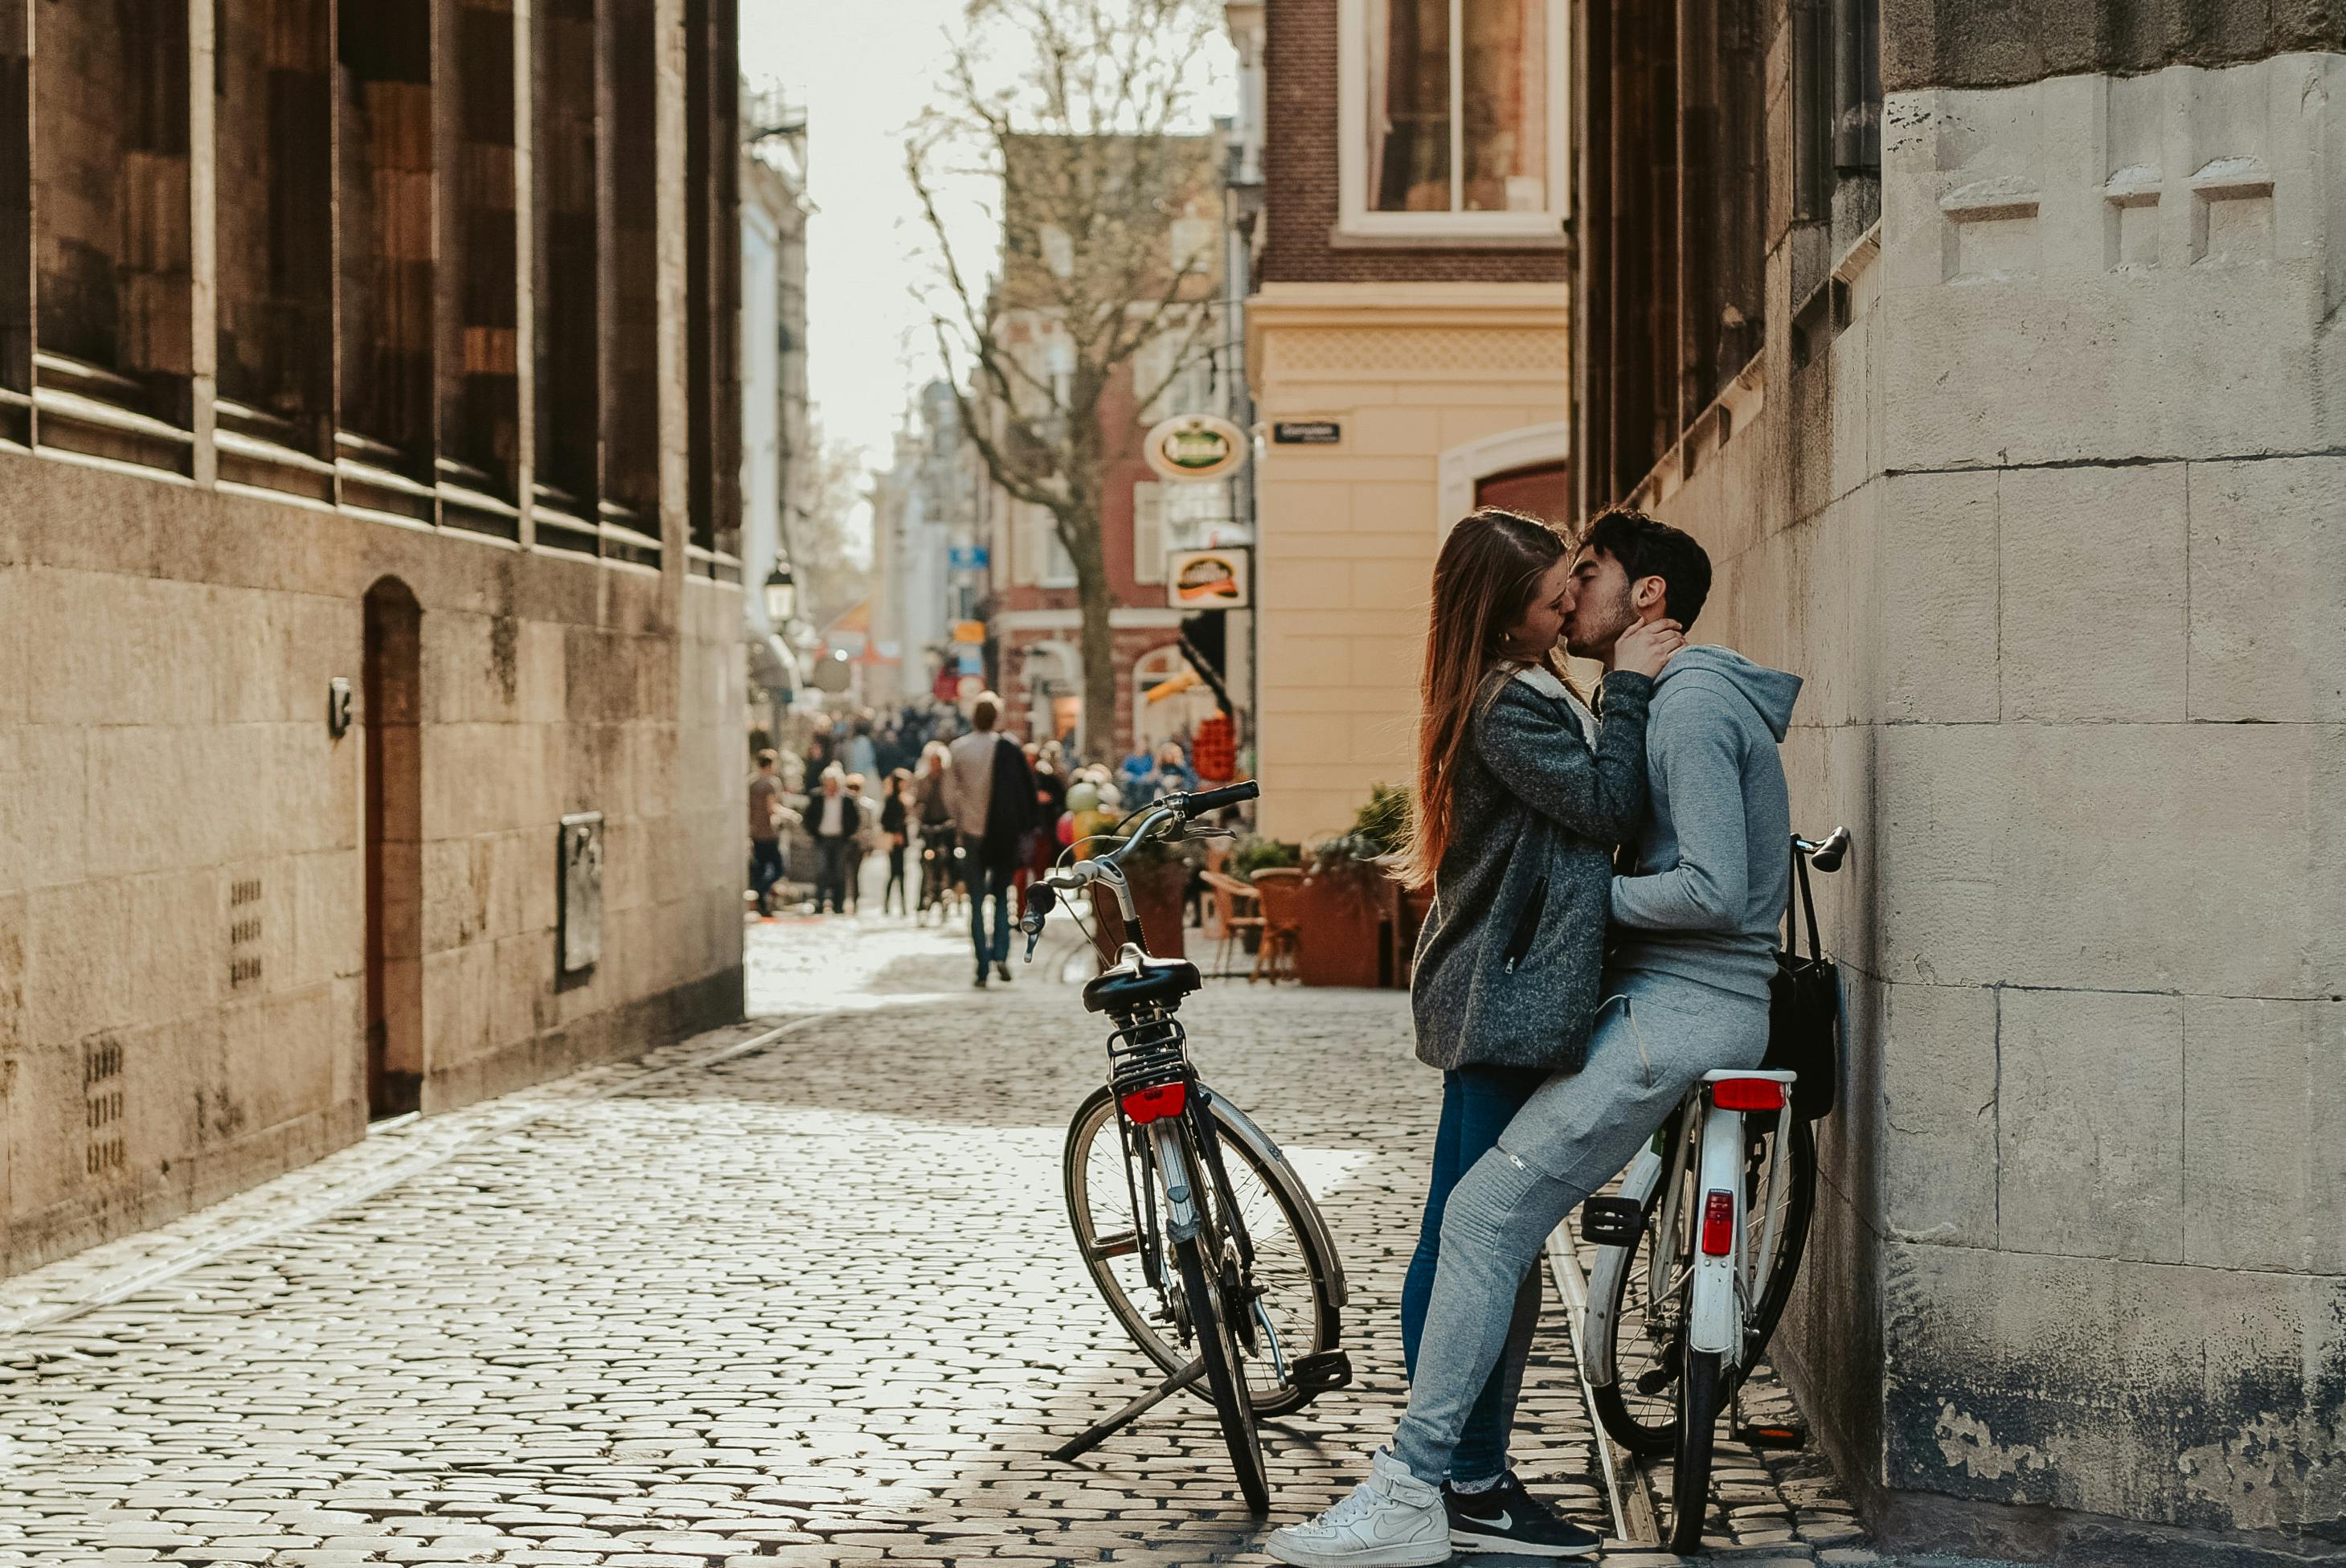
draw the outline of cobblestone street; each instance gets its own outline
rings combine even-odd
[[[1101,1071],[1096,1030],[1045,961],[982,995],[967,989],[965,939],[872,917],[751,927],[751,1008],[767,1021],[389,1133],[214,1210],[22,1278],[0,1289],[0,1564],[473,1563],[687,1568],[719,1563],[1264,1562],[1203,1401],[1175,1400],[1073,1466],[1046,1461],[1049,1447],[1144,1387],[1140,1367],[1072,1255],[1057,1176],[1065,1120]],[[1393,1420],[1402,1389],[1395,1308],[1433,1125],[1432,1076],[1410,1058],[1403,997],[1215,983],[1189,1008],[1194,1054],[1209,1078],[1281,1139],[1321,1202],[1350,1270],[1355,1384],[1265,1430],[1278,1523],[1320,1509],[1345,1491]],[[1746,1562],[1873,1563],[1820,1459],[1720,1451],[1721,1546]],[[1604,1478],[1555,1299],[1525,1396],[1519,1463],[1533,1483],[1610,1530]],[[1622,1544],[1610,1563],[1677,1561]]]

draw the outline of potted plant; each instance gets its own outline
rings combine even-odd
[[[1305,915],[1297,966],[1300,979],[1308,985],[1375,987],[1386,972],[1384,931],[1396,915],[1388,863],[1405,834],[1409,805],[1407,792],[1379,784],[1348,830],[1314,844],[1303,886]]]
[[[1152,957],[1186,957],[1183,924],[1184,899],[1193,863],[1180,846],[1158,838],[1139,845],[1122,863],[1137,914],[1143,926]],[[1095,916],[1096,943],[1103,966],[1113,963],[1127,934],[1114,890],[1096,882],[1090,890]]]

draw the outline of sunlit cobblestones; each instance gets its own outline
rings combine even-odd
[[[1168,1404],[1076,1466],[1042,1458],[1056,1442],[1141,1387],[1139,1369],[1070,1254],[1057,1178],[1065,1119],[1099,1073],[1096,1033],[1045,962],[983,995],[968,990],[954,939],[873,922],[752,927],[752,1001],[768,1011],[823,1013],[761,1049],[724,1055],[761,1033],[748,1026],[383,1136],[219,1210],[9,1284],[0,1305],[0,1564],[478,1563],[640,1568],[767,1563],[1264,1562],[1201,1402]],[[1285,1142],[1326,1208],[1354,1286],[1345,1327],[1360,1380],[1267,1431],[1278,1522],[1324,1506],[1345,1490],[1393,1420],[1402,1390],[1394,1317],[1432,1127],[1432,1075],[1410,1059],[1402,997],[1221,983],[1192,1005],[1194,1052],[1209,1076]],[[1719,1456],[1721,1544],[1755,1562],[1871,1562],[1819,1461],[1765,1465],[1731,1450]],[[1604,1483],[1555,1311],[1526,1390],[1521,1469],[1591,1522],[1606,1521]],[[1672,1562],[1625,1547],[1608,1562]]]

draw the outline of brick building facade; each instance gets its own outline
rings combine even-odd
[[[1242,0],[1227,7],[1254,107],[1237,132],[1261,168],[1262,208],[1251,223],[1256,272],[1247,307],[1247,368],[1265,439],[1258,484],[1260,765],[1264,832],[1298,840],[1343,830],[1373,785],[1410,779],[1428,581],[1445,527],[1485,500],[1561,518],[1566,511],[1569,364],[1562,3],[1549,0],[1473,7],[1456,70],[1433,6],[1373,6],[1365,0]]]

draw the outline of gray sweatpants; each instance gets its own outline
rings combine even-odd
[[[1684,979],[1641,972],[1607,978],[1583,1071],[1551,1077],[1512,1119],[1494,1148],[1481,1158],[1450,1194],[1442,1225],[1438,1267],[1407,1411],[1397,1430],[1392,1449],[1416,1477],[1436,1486],[1448,1478],[1470,1484],[1494,1478],[1449,1475],[1452,1455],[1466,1417],[1504,1346],[1520,1282],[1540,1257],[1546,1237],[1568,1213],[1622,1170],[1706,1071],[1756,1067],[1766,1053],[1768,1003]]]

